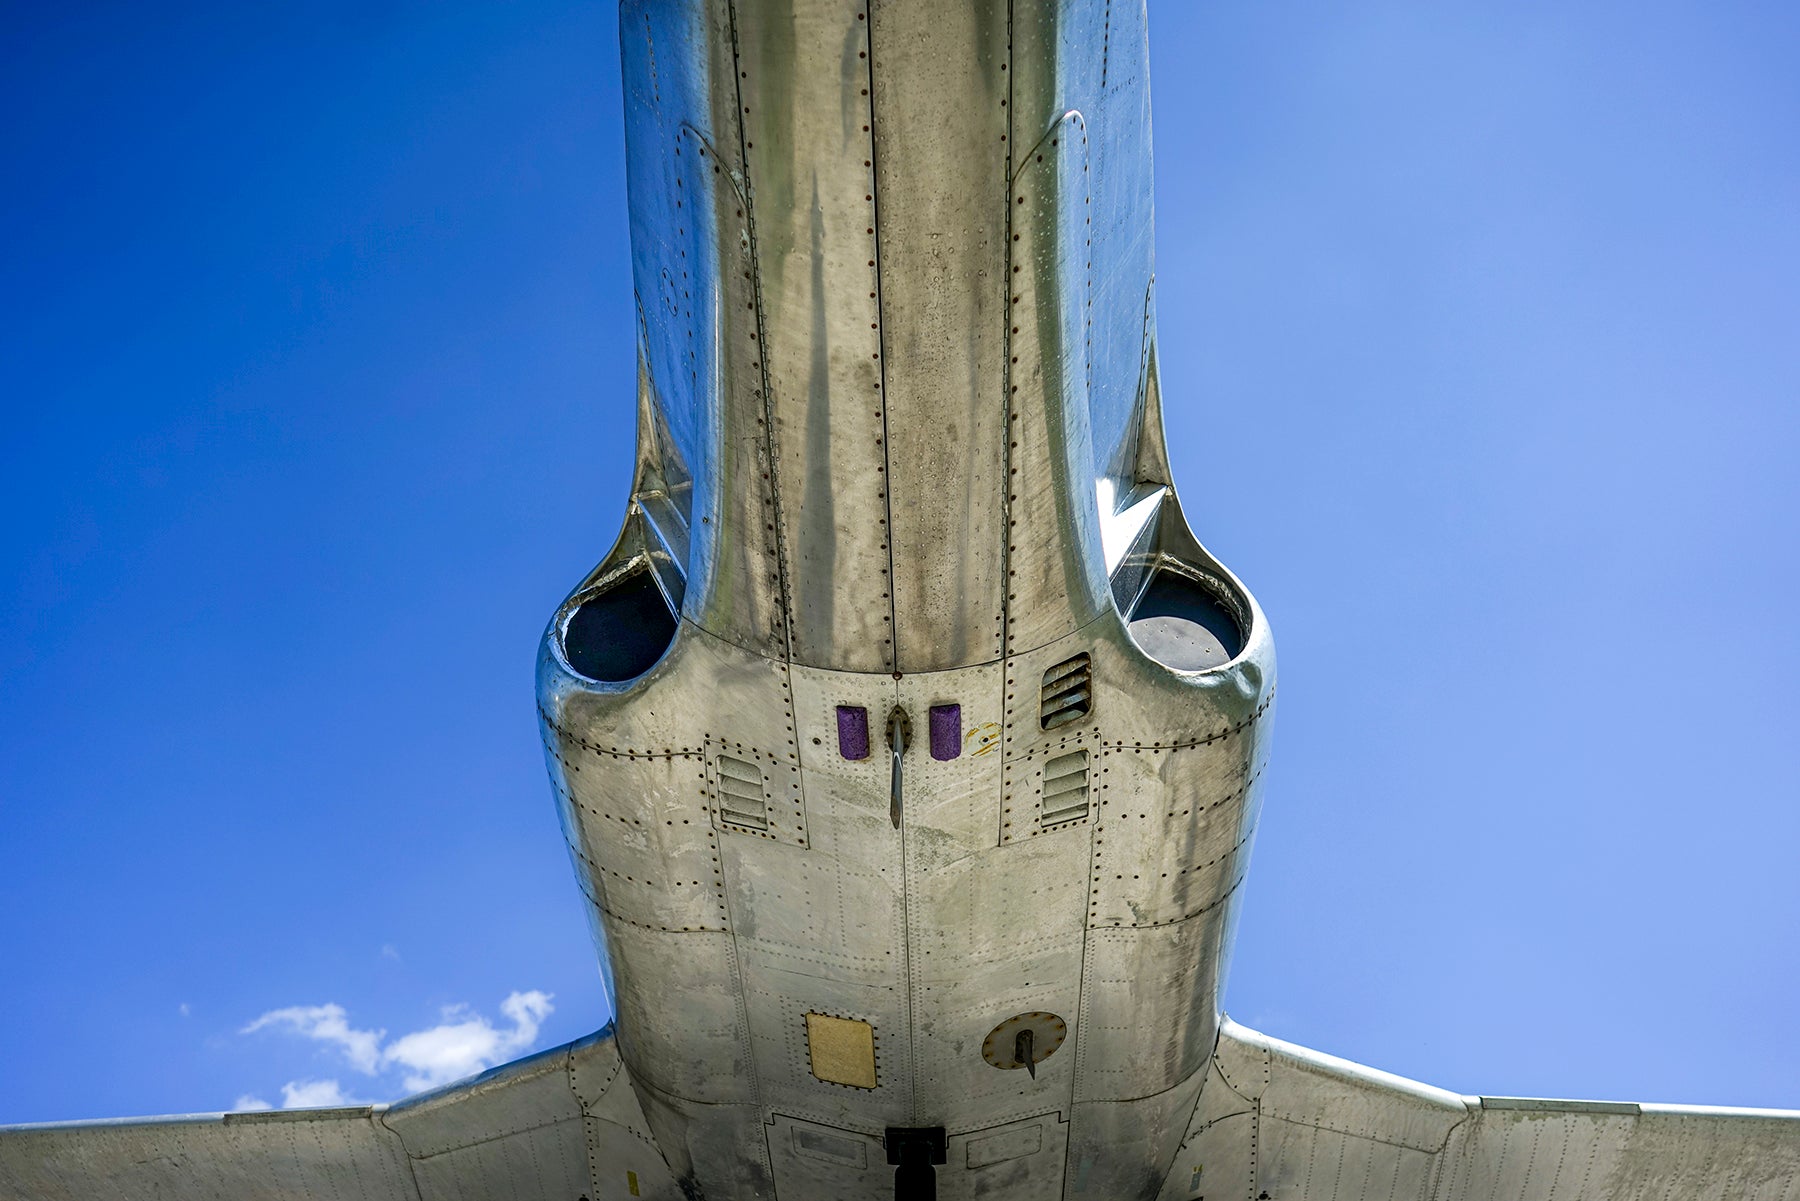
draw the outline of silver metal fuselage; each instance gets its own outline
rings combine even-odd
[[[624,1064],[674,1174],[709,1197],[879,1195],[893,1184],[880,1139],[888,1127],[943,1127],[949,1139],[940,1196],[1153,1196],[1162,1189],[1213,1050],[1233,913],[1251,849],[1274,685],[1273,645],[1256,602],[1187,532],[1163,452],[1153,316],[1149,114],[1142,1],[660,0],[625,4],[621,15],[639,354],[639,470],[620,542],[554,616],[539,656],[539,705],[564,826],[606,965]],[[1067,1038],[1016,1044],[1007,1020],[1032,1015]],[[896,766],[889,719],[906,731]]]

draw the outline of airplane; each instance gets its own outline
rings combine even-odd
[[[1143,104],[1142,15],[1088,5],[1011,13],[1004,53],[966,54],[980,12],[809,10],[778,40],[712,9],[647,6],[624,13],[641,322],[640,475],[621,542],[556,614],[540,658],[540,707],[570,846],[615,977],[618,1028],[395,1107],[12,1130],[0,1144],[0,1181],[22,1196],[90,1195],[94,1186],[192,1196],[731,1195],[1251,1196],[1784,1194],[1796,1173],[1794,1115],[1458,1097],[1281,1043],[1223,1021],[1216,1008],[1231,919],[1254,827],[1274,684],[1267,625],[1246,589],[1188,535],[1161,440],[1146,221],[1132,220],[1142,183],[1106,174],[1148,164],[1148,121],[1106,121],[1109,104]],[[993,259],[964,251],[909,271],[903,203],[873,224],[871,358],[849,356],[856,257],[833,242],[856,188],[827,188],[759,223],[756,197],[787,185],[760,172],[749,119],[736,152],[660,94],[720,85],[726,46],[766,155],[827,154],[859,78],[933,136],[886,142],[865,195],[969,205],[958,172],[993,167],[960,157],[909,173],[904,155],[949,155],[943,133],[990,122],[1008,139]],[[998,384],[931,340],[1017,310],[1032,318],[952,349],[1004,359]],[[1106,49],[1098,100],[1061,106],[1088,82],[1054,48],[1090,46],[1097,17]],[[956,272],[1018,280],[989,311]],[[836,398],[860,381],[873,405],[846,431]],[[688,340],[695,292],[721,324]],[[855,176],[835,158],[812,166],[829,185]],[[1108,338],[1086,334],[1088,298]],[[1087,208],[1114,213],[1089,237]],[[781,86],[756,92],[758,65]],[[986,87],[996,112],[966,103]]]

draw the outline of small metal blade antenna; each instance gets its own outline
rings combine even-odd
[[[887,732],[892,754],[890,816],[893,827],[899,830],[901,823],[903,778],[902,773],[902,760],[909,730],[909,722],[903,710],[896,706],[889,716]]]

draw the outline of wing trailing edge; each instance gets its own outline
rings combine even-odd
[[[189,1201],[459,1201],[498,1197],[675,1198],[680,1194],[652,1139],[608,1026],[596,1034],[390,1106],[214,1114],[0,1127],[0,1201],[87,1201],[104,1196]]]
[[[1486,1201],[1493,1198],[1528,1198],[1532,1201],[1618,1201],[1699,1197],[1791,1201],[1800,1196],[1800,1111],[1733,1109],[1593,1101],[1462,1096],[1271,1038],[1225,1019],[1198,1108],[1161,1195],[1167,1201],[1198,1197],[1330,1201],[1405,1198],[1421,1201]]]

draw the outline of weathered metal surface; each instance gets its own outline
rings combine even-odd
[[[1274,646],[1256,601],[1190,533],[1165,458],[1155,338],[1146,42],[1143,0],[630,0],[620,10],[638,342],[639,469],[618,543],[553,616],[538,655],[538,711],[559,813],[618,1018],[618,1039],[589,1040],[383,1112],[367,1110],[0,1132],[0,1196],[204,1196],[785,1198],[880,1195],[894,1179],[880,1140],[888,1127],[942,1130],[949,1154],[937,1181],[944,1198],[1626,1198],[1699,1195],[1794,1198],[1800,1117],[1459,1098],[1221,1025],[1218,1002],[1260,807],[1275,689]]]
[[[650,1116],[690,1147],[738,1138],[751,1116],[873,1138],[888,1126],[946,1127],[952,1139],[1054,1113],[1057,1136],[1033,1152],[983,1162],[986,1193],[1033,1155],[1032,1189],[1049,1189],[1046,1145],[1080,1149],[1068,1194],[1161,1177],[1187,1120],[1213,1045],[1224,936],[1250,847],[1273,682],[1272,644],[1250,597],[1187,535],[1166,479],[1153,370],[1145,44],[1140,6],[1057,2],[906,5],[824,0],[771,5],[697,0],[625,6],[623,25],[644,384],[640,521],[552,623],[539,668],[551,772],[618,998],[622,1050]],[[674,567],[682,621],[660,661],[634,681],[588,681],[572,670],[571,620],[639,557]],[[1231,610],[1233,652],[1204,672],[1174,671],[1143,652],[1127,630],[1135,598],[1168,569],[1206,578]],[[1070,1046],[1026,1072],[998,1070],[981,1054],[985,1037],[1013,1014],[1056,1013]],[[819,1068],[809,1013],[869,1032],[875,1074]],[[832,1157],[794,1150],[792,1134],[761,1139],[752,1157],[780,1182],[808,1178]],[[758,1171],[736,1177],[677,1151],[670,1160],[709,1196],[750,1196]],[[671,477],[690,481],[685,524],[668,514]],[[683,523],[688,553],[657,532]]]
[[[377,1111],[361,1108],[249,1114],[202,1115],[107,1123],[66,1123],[0,1129],[0,1197],[22,1201],[89,1201],[98,1196],[219,1201],[284,1201],[292,1197],[338,1196],[350,1201],[412,1201],[420,1197],[400,1138],[382,1124]]]
[[[1032,1011],[1010,1017],[995,1027],[983,1041],[982,1056],[992,1067],[1008,1070],[1024,1069],[1035,1078],[1037,1065],[1060,1049],[1067,1036],[1067,1022],[1057,1015],[1040,1011]]]
[[[380,1119],[404,1144],[422,1201],[525,1201],[547,1196],[579,1196],[616,1201],[631,1197],[674,1198],[680,1194],[654,1143],[610,1032],[603,1032],[390,1107]]]
[[[22,1201],[86,1201],[103,1196],[191,1201],[292,1201],[296,1198],[332,1198],[336,1201],[466,1201],[585,1196],[600,1201],[637,1197],[671,1201],[680,1194],[649,1129],[608,1030],[392,1106],[205,1115],[131,1121],[0,1128],[0,1197]]]
[[[1786,1201],[1800,1195],[1800,1113],[1530,1099],[1464,1097],[1268,1038],[1226,1021],[1201,1102],[1160,1195],[1166,1201],[1206,1196],[1291,1198],[1295,1201],[1372,1201],[1406,1197],[1424,1201],[1592,1201],[1643,1201],[1704,1196]]]

